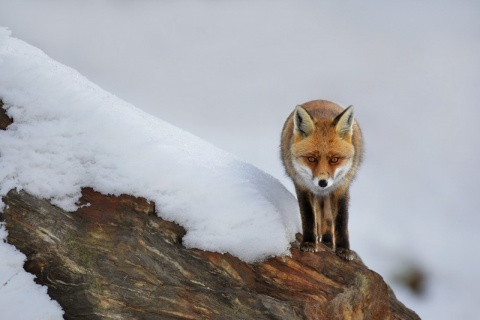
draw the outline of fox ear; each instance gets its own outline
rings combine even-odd
[[[344,138],[351,135],[353,132],[353,127],[354,119],[353,110],[354,112],[353,106],[350,106],[347,108],[340,114],[334,119],[333,123],[335,126],[336,131],[339,137],[343,139]]]
[[[295,108],[294,115],[294,130],[298,133],[305,137],[309,136],[314,130],[315,129],[315,125],[313,120],[309,113],[301,106],[299,105]]]

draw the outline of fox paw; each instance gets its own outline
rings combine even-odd
[[[356,260],[360,259],[356,252],[355,251],[343,248],[337,248],[335,252],[337,256],[338,256],[344,260],[349,261]]]
[[[316,252],[318,251],[317,246],[318,245],[314,242],[302,242],[300,245],[300,250],[306,252]]]

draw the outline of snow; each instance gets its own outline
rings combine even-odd
[[[143,197],[155,202],[160,216],[186,227],[185,245],[211,251],[228,252],[248,262],[257,261],[269,256],[287,254],[289,245],[299,228],[299,216],[294,197],[277,180],[251,165],[178,128],[149,115],[101,89],[73,70],[54,61],[39,50],[21,41],[4,36],[0,41],[0,94],[8,114],[15,120],[8,130],[0,133],[2,168],[0,173],[1,195],[5,195],[11,188],[22,189],[29,193],[46,199],[68,211],[76,210],[82,187],[89,186],[105,194],[129,194]]]
[[[82,187],[89,186],[105,194],[127,194],[144,197],[155,202],[159,216],[182,225],[188,231],[182,241],[186,246],[224,253],[228,252],[248,262],[260,261],[270,256],[289,254],[289,245],[300,228],[299,215],[295,199],[279,181],[253,166],[191,134],[147,114],[96,86],[72,69],[56,62],[37,49],[17,39],[9,37],[5,29],[0,29],[0,95],[8,115],[15,120],[8,130],[0,132],[1,167],[0,176],[0,196],[4,196],[10,189],[15,188],[46,199],[68,211],[76,210]]]
[[[480,257],[474,249],[480,243],[478,205],[480,169],[478,165],[480,128],[477,124],[480,76],[480,3],[471,0],[363,2],[277,1],[274,7],[269,2],[247,1],[187,1],[177,2],[136,1],[54,1],[0,0],[0,24],[11,28],[16,36],[42,49],[55,59],[78,70],[103,88],[118,95],[149,113],[176,125],[250,162],[277,178],[292,190],[278,158],[279,133],[285,118],[298,103],[320,98],[355,106],[357,118],[363,130],[366,146],[365,160],[351,191],[350,233],[352,246],[372,269],[380,273],[393,288],[399,299],[425,319],[477,319],[476,298],[480,289]],[[395,281],[396,274],[410,266],[417,266],[427,274],[426,293],[419,297]]]

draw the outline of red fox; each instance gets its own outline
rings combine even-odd
[[[350,250],[348,230],[348,214],[349,186],[355,175],[362,158],[363,146],[361,131],[353,116],[353,105],[345,109],[334,103],[322,100],[316,100],[297,106],[287,119],[282,130],[281,145],[281,153],[282,161],[287,173],[293,181],[296,191],[302,220],[303,238],[300,247],[301,251],[316,252],[319,240],[334,251],[337,255],[346,260],[352,260],[356,254]]]

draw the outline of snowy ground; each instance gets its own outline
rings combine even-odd
[[[284,119],[296,104],[318,98],[333,100],[345,105],[353,104],[366,141],[366,157],[352,191],[350,231],[352,247],[357,250],[367,264],[386,278],[402,301],[426,319],[475,319],[477,298],[480,287],[480,258],[475,248],[480,242],[476,228],[480,220],[476,198],[480,193],[478,160],[480,153],[477,103],[480,99],[480,4],[475,1],[427,1],[377,2],[371,1],[334,3],[278,1],[274,4],[257,1],[171,1],[52,1],[0,0],[0,25],[10,27],[14,36],[40,48],[53,58],[79,71],[101,87],[140,108],[239,156],[281,180],[291,191],[291,185],[284,175],[278,159],[279,133]],[[427,290],[424,296],[415,296],[393,280],[405,266],[418,266],[427,273]]]

